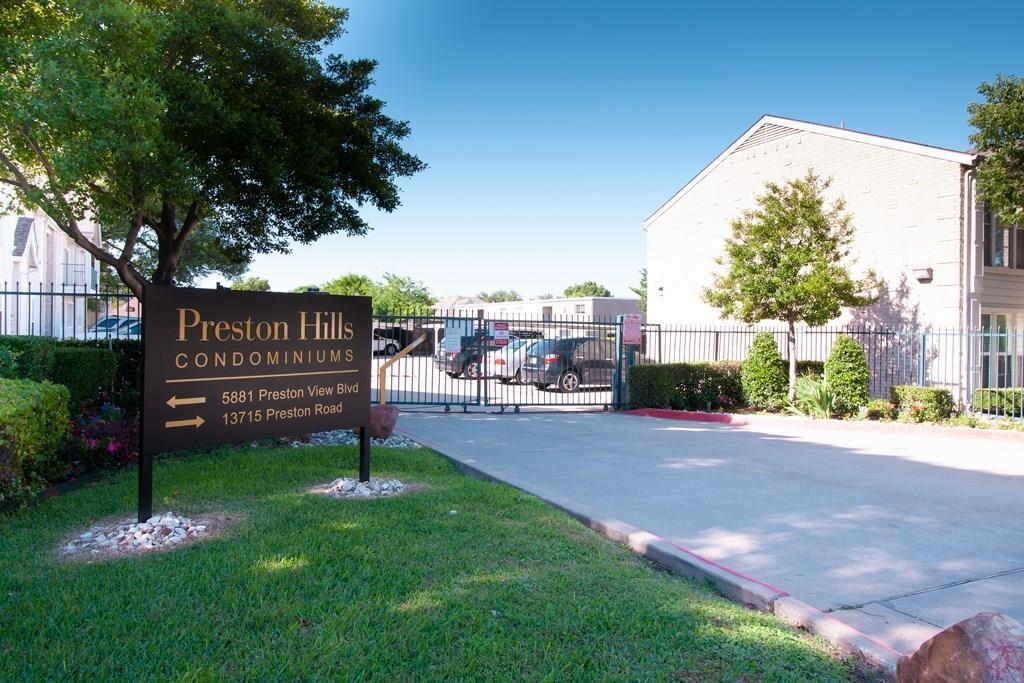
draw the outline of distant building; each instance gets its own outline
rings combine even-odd
[[[573,317],[613,321],[617,316],[627,314],[640,314],[639,299],[635,298],[603,297],[574,297],[572,298],[542,299],[523,301],[497,302],[486,302],[480,301],[463,303],[444,308],[437,304],[434,309],[440,314],[471,318],[484,317],[490,319],[505,317],[534,320],[556,320]]]
[[[99,263],[56,226],[44,213],[25,213],[0,216],[0,288],[4,293],[0,295],[0,334],[27,334],[57,336],[70,336],[85,329],[89,308],[85,297],[79,295],[97,291],[99,284]],[[84,220],[79,226],[91,243],[101,245],[102,237],[99,225]],[[27,292],[56,292],[59,296],[31,295]]]
[[[846,312],[839,321],[893,328],[1024,328],[1024,228],[1003,225],[976,200],[975,171],[979,156],[969,153],[779,117],[765,115],[645,220],[650,320],[661,323],[703,323],[719,320],[719,312],[702,301],[702,289],[712,284],[732,221],[753,206],[766,181],[780,182],[804,176],[810,167],[820,176],[833,178],[829,198],[844,197],[857,232],[852,252],[857,269],[873,268],[886,284],[878,305]]]

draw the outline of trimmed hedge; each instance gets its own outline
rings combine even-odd
[[[756,335],[746,358],[741,364],[741,380],[744,399],[749,406],[769,410],[778,410],[785,404],[788,387],[788,377],[785,364],[778,350],[774,336],[768,332],[762,332]]]
[[[64,386],[21,379],[0,379],[0,503],[8,503],[22,498],[41,488],[45,477],[56,462],[60,451],[69,433],[70,421],[68,408],[69,392]]]
[[[905,385],[890,387],[890,399],[896,406],[901,416],[906,416],[916,420],[925,421],[936,421],[948,419],[952,413],[954,405],[951,392],[947,389]]]
[[[69,389],[71,405],[77,408],[82,404],[93,405],[102,397],[108,396],[112,390],[116,375],[117,358],[113,351],[101,348],[73,347],[57,347],[55,350],[50,380]]]
[[[860,344],[850,337],[844,335],[837,338],[824,368],[824,378],[835,393],[835,409],[839,414],[847,415],[855,413],[870,400],[870,382],[871,376],[864,351]]]
[[[825,363],[821,361],[803,361],[797,360],[797,377],[808,375],[816,379],[823,379],[825,374]],[[788,388],[788,363],[783,362],[787,375],[787,390]]]
[[[733,362],[689,363],[635,365],[630,368],[628,377],[630,402],[634,407],[670,408],[680,410],[706,410],[729,409],[743,404],[743,389],[740,377],[740,364]]]
[[[976,390],[974,396],[974,410],[986,414],[1007,417],[1024,417],[1024,388],[991,388]]]
[[[53,366],[54,352],[59,341],[48,337],[12,336],[2,336],[0,340],[0,350],[5,351],[8,358],[6,363],[0,362],[0,376],[8,378],[17,378],[43,381],[49,378]]]
[[[116,358],[116,366],[111,401],[131,414],[137,414],[141,407],[141,374],[142,346],[139,340],[114,339],[112,340],[64,340],[59,342],[60,346],[70,348],[92,348],[112,350]]]

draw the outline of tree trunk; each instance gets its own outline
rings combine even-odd
[[[789,387],[788,396],[790,403],[795,403],[796,397],[797,361],[797,349],[795,331],[795,321],[788,321],[787,336],[787,340],[789,359]]]

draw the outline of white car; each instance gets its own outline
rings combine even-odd
[[[76,335],[77,338],[87,340],[128,339],[132,338],[139,339],[138,329],[141,323],[138,317],[134,318],[114,315],[101,318],[85,332]]]
[[[528,350],[539,340],[531,339],[511,338],[507,346],[487,353],[484,364],[485,376],[495,378],[501,383],[506,384],[519,380],[519,371],[525,360]]]
[[[372,351],[373,355],[379,355],[392,356],[399,352],[399,343],[393,339],[384,337],[374,334],[373,337]]]

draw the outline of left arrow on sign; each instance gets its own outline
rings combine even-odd
[[[181,405],[206,404],[206,397],[179,398],[172,395],[172,397],[166,401],[166,404],[172,408],[175,408]]]
[[[171,420],[165,422],[165,428],[193,427],[197,428],[204,424],[205,420],[199,416],[194,417],[196,418],[181,420]]]

